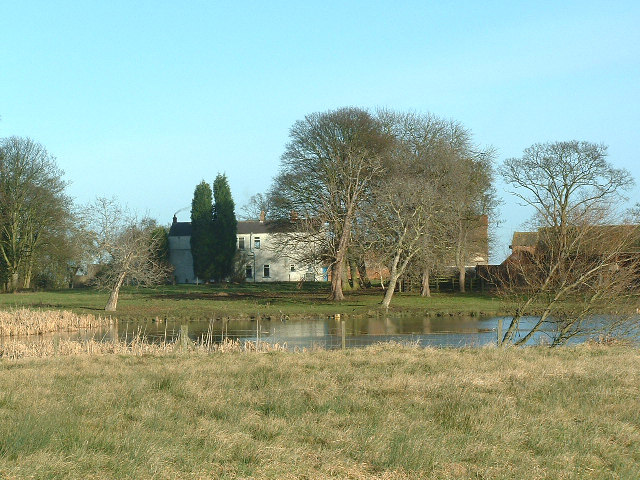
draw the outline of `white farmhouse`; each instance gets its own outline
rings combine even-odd
[[[278,228],[279,223],[262,220],[260,221],[239,221],[237,225],[237,247],[240,253],[244,254],[245,276],[247,282],[304,281],[317,281],[326,280],[326,269],[316,262],[308,260],[309,255],[303,255],[303,249],[308,249],[308,246],[302,246],[294,251],[282,252],[282,247],[277,248],[276,235],[289,235]],[[178,222],[175,215],[168,236],[170,261],[174,268],[174,276],[176,283],[194,283],[203,282],[203,279],[197,279],[194,273],[190,242],[191,236],[191,222]]]

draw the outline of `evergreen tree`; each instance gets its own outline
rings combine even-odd
[[[222,174],[218,174],[214,182],[213,187],[214,201],[212,231],[213,259],[211,273],[215,281],[221,281],[230,276],[233,272],[233,264],[236,248],[237,222],[234,209],[234,205],[226,175]]]
[[[212,192],[210,187],[204,180],[196,186],[192,202],[191,215],[192,230],[191,241],[191,250],[193,258],[194,272],[198,278],[206,280],[210,279],[210,273],[212,265],[212,230],[213,217]]]

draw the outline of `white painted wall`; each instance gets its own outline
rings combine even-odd
[[[273,247],[273,235],[266,233],[258,234],[238,234],[237,239],[244,237],[244,251],[247,256],[246,265],[252,265],[252,277],[246,278],[246,282],[269,282],[286,281],[297,282],[301,279],[308,281],[323,281],[323,272],[321,266],[317,265],[302,264],[293,258],[277,255]],[[193,258],[191,253],[190,236],[168,236],[170,261],[174,268],[174,276],[176,283],[197,283],[193,268]],[[269,265],[269,277],[264,275],[264,265]],[[255,240],[257,236],[260,240],[260,248],[255,248]],[[309,273],[310,277],[305,275]]]
[[[252,266],[253,274],[251,278],[246,278],[246,281],[264,282],[287,281],[297,282],[303,279],[310,281],[322,281],[322,268],[318,265],[302,263],[295,259],[295,255],[290,256],[280,256],[274,250],[274,240],[273,235],[266,233],[259,234],[237,234],[238,240],[242,237],[244,238],[245,252],[247,256],[247,264]],[[264,266],[269,264],[269,276],[264,276]],[[256,249],[256,236],[260,241],[260,247]],[[305,275],[310,273],[310,279]]]

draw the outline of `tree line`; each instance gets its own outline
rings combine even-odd
[[[488,250],[482,224],[494,215],[497,204],[493,180],[494,150],[474,145],[470,131],[457,122],[429,115],[381,110],[374,112],[356,108],[346,108],[308,115],[292,126],[278,172],[268,192],[254,196],[244,211],[268,210],[272,219],[296,219],[297,228],[280,237],[280,249],[290,254],[301,243],[321,247],[306,249],[331,270],[331,300],[344,300],[344,289],[368,283],[365,260],[389,268],[389,277],[382,305],[389,307],[398,279],[404,275],[422,275],[422,295],[429,295],[429,275],[451,265],[459,272],[460,288],[464,292],[466,266],[477,252]],[[499,339],[499,345],[524,344],[544,334],[553,345],[560,345],[581,334],[639,333],[637,297],[640,280],[640,206],[624,211],[625,194],[635,183],[628,170],[615,168],[607,159],[607,146],[584,141],[537,143],[524,150],[522,157],[506,159],[497,170],[506,183],[514,187],[513,194],[535,210],[529,224],[538,239],[530,249],[513,255],[497,268],[487,269],[484,279],[494,285],[511,314]]]
[[[270,218],[285,221],[295,215],[297,228],[279,236],[280,249],[288,254],[313,252],[316,261],[328,266],[331,279],[331,300],[343,301],[345,289],[368,285],[367,263],[388,269],[390,274],[383,303],[388,308],[399,278],[411,272],[418,272],[422,279],[422,295],[428,295],[429,275],[445,267],[456,266],[460,280],[460,288],[464,292],[466,267],[478,252],[487,252],[486,237],[478,234],[494,211],[496,204],[492,163],[494,153],[491,148],[482,148],[475,144],[470,131],[458,122],[430,115],[382,110],[373,113],[359,108],[342,108],[337,110],[310,114],[292,126],[278,172],[268,192],[254,196],[244,211],[268,210]],[[320,248],[298,249],[300,244],[313,244]]]
[[[389,276],[382,305],[389,307],[398,279],[408,275],[421,278],[423,295],[429,295],[429,276],[453,265],[458,271],[460,288],[464,291],[466,267],[478,252],[487,252],[486,222],[495,215],[497,203],[493,183],[495,150],[475,144],[471,132],[458,122],[428,114],[350,108],[310,114],[292,125],[277,174],[267,192],[255,195],[244,209],[246,215],[256,218],[261,210],[286,227],[286,234],[277,235],[276,248],[289,255],[308,255],[303,259],[328,266],[331,276],[331,300],[343,301],[345,289],[369,285],[367,267],[387,268]],[[516,196],[536,211],[530,223],[537,237],[535,246],[491,273],[489,280],[515,308],[501,340],[502,344],[524,343],[551,324],[555,333],[554,342],[563,343],[584,330],[594,314],[610,312],[616,320],[607,322],[609,328],[637,328],[636,303],[640,263],[639,207],[625,213],[620,207],[634,181],[629,172],[608,163],[606,146],[587,142],[570,141],[536,144],[525,150],[522,157],[506,159],[497,170]],[[57,287],[70,284],[79,268],[95,262],[101,266],[94,282],[111,290],[107,310],[116,309],[119,288],[125,284],[148,285],[169,280],[167,229],[148,218],[139,218],[112,199],[100,198],[88,206],[75,207],[65,191],[67,184],[55,160],[44,147],[28,138],[11,137],[0,140],[0,283],[3,291],[40,287]],[[212,188],[203,181],[196,187],[192,204],[192,247],[195,273],[201,278],[219,281],[229,278],[233,271],[237,228],[234,205],[226,176],[218,174]],[[522,319],[539,313],[539,321],[532,326]]]
[[[147,285],[165,281],[170,271],[168,259],[167,230],[149,218],[140,218],[123,207],[114,199],[98,198],[89,205],[75,206],[66,192],[67,183],[53,156],[40,144],[28,138],[14,136],[0,140],[0,287],[3,291],[14,292],[19,289],[42,288],[58,288],[72,286],[76,274],[91,265],[99,265],[93,283],[111,291],[106,310],[116,310],[119,289],[125,283]]]

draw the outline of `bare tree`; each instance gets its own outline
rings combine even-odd
[[[477,238],[475,224],[492,194],[490,155],[486,152],[477,152],[472,149],[469,132],[457,123],[430,115],[422,115],[381,110],[378,114],[383,127],[394,139],[385,169],[385,174],[374,187],[372,197],[363,210],[371,230],[367,236],[374,242],[376,251],[388,253],[390,279],[382,305],[388,307],[398,280],[413,262],[422,262],[423,284],[428,287],[428,274],[438,260],[454,262],[461,270],[463,287],[466,262],[471,254],[478,251],[473,241]]]
[[[387,159],[384,176],[379,178],[365,207],[362,216],[367,232],[361,236],[362,241],[369,244],[369,250],[378,252],[378,256],[388,261],[390,275],[382,305],[388,309],[398,281],[412,262],[427,255],[427,251],[433,248],[435,225],[442,220],[445,202],[441,197],[441,179],[434,174],[434,167],[442,160],[442,133],[446,126],[446,122],[433,116],[399,113],[380,109],[378,116],[386,132],[395,139]]]
[[[271,199],[268,193],[266,194],[258,193],[250,197],[250,198],[245,205],[241,207],[241,211],[240,216],[241,220],[257,220],[259,219],[264,221],[269,214],[271,209]]]
[[[492,149],[480,149],[472,144],[470,132],[456,123],[450,123],[445,131],[446,152],[443,156],[446,160],[440,163],[440,170],[437,174],[442,180],[442,197],[449,199],[449,205],[447,209],[446,236],[449,242],[449,260],[457,267],[460,291],[465,292],[467,266],[473,263],[478,255],[488,257],[488,217],[493,214],[496,204],[495,190],[493,186],[493,169],[492,165],[494,153]]]
[[[342,279],[353,227],[362,201],[368,194],[373,180],[383,172],[382,161],[387,152],[391,139],[381,131],[379,122],[366,111],[355,108],[344,108],[338,110],[308,115],[304,120],[296,122],[290,131],[290,141],[282,157],[281,169],[271,190],[271,197],[274,201],[273,208],[278,218],[287,219],[292,213],[307,222],[311,238],[324,242],[322,252],[331,269],[331,299],[338,301],[344,299]]]
[[[162,260],[163,256],[160,251],[163,247],[163,237],[154,233],[157,226],[154,220],[147,218],[140,219],[118,205],[114,199],[99,198],[86,209],[86,220],[90,229],[96,256],[103,268],[97,278],[98,285],[110,289],[110,295],[104,310],[109,311],[116,311],[120,288],[127,281],[139,285],[153,285],[166,281],[171,271],[170,266]]]
[[[24,289],[30,287],[34,264],[40,250],[49,243],[55,243],[56,239],[63,236],[72,223],[71,202],[65,193],[66,183],[62,178],[63,172],[59,170],[53,157],[49,155],[44,147],[28,138],[11,137],[2,140],[0,147],[0,254],[8,270],[9,288],[14,291],[18,288],[20,275]]]
[[[385,308],[389,307],[398,279],[402,276],[410,262],[421,252],[425,245],[423,238],[427,233],[434,221],[435,211],[435,189],[419,179],[406,174],[402,175],[396,174],[393,180],[381,186],[376,193],[376,197],[379,208],[374,211],[369,221],[372,229],[377,232],[372,238],[376,239],[375,250],[388,253],[390,268],[390,277],[382,304]]]
[[[614,168],[606,159],[606,146],[586,142],[572,141],[537,144],[525,150],[523,156],[506,160],[499,170],[506,182],[517,188],[513,194],[535,209],[534,223],[538,226],[536,247],[507,263],[507,270],[497,279],[501,292],[516,308],[500,343],[521,345],[529,341],[545,327],[549,327],[553,345],[562,345],[574,336],[586,333],[616,331],[624,326],[637,325],[635,313],[635,298],[640,270],[640,237],[637,225],[621,218],[615,204],[623,199],[622,193],[633,185],[633,180],[626,170]]]

